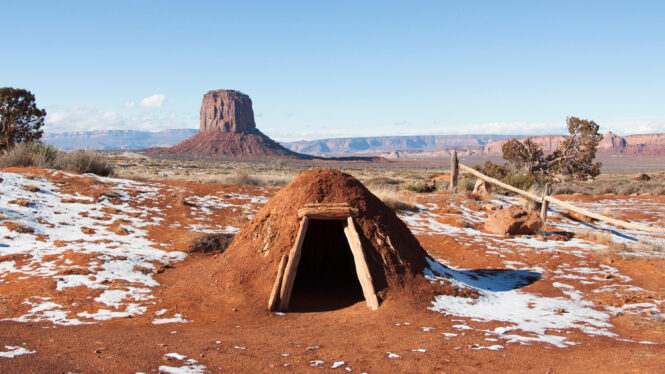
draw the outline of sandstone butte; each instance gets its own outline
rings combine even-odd
[[[313,157],[294,152],[287,149],[264,134],[256,128],[252,106],[252,102],[249,96],[236,90],[214,90],[206,93],[203,98],[201,108],[199,133],[170,148],[154,148],[147,151],[148,155],[179,158],[214,159],[234,159],[261,160],[278,158],[295,159],[309,159]]]
[[[276,159],[334,161],[387,162],[383,157],[353,157],[327,158],[298,153],[284,147],[261,132],[256,126],[251,100],[249,96],[239,91],[233,90],[213,90],[206,93],[203,98],[201,108],[199,133],[170,148],[152,148],[145,151],[149,156],[189,159],[220,159],[266,161]]]

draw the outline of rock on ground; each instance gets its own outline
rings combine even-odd
[[[534,212],[530,212],[518,206],[509,206],[509,207],[499,210],[491,214],[485,222],[485,230],[491,233],[497,234],[520,235],[533,235],[539,231],[543,224],[539,216]]]

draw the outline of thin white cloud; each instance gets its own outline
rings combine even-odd
[[[294,131],[267,128],[266,133],[278,140],[283,141],[308,140],[344,137],[402,136],[417,135],[453,135],[476,134],[521,135],[540,135],[562,133],[566,131],[564,124],[556,125],[544,123],[527,123],[517,122],[513,123],[501,122],[478,124],[448,125],[438,124],[427,126],[417,126],[409,125],[407,121],[397,121],[391,124],[383,126],[359,126],[355,128],[338,128],[330,129],[322,128],[314,130]]]
[[[190,118],[187,116],[179,116],[175,113],[142,113],[135,115],[124,115],[111,111],[106,111],[89,108],[72,108],[65,110],[47,110],[44,131],[54,133],[76,131],[109,130],[130,130],[157,131],[165,129],[173,129],[194,128],[198,128],[198,120],[194,115]]]
[[[264,132],[275,139],[283,141],[312,140],[330,138],[369,137],[380,136],[436,135],[460,135],[471,134],[478,135],[482,134],[507,135],[540,135],[567,134],[565,119],[555,122],[502,122],[451,124],[445,121],[435,121],[433,125],[414,126],[404,121],[395,121],[394,123],[382,126],[360,126],[348,128],[337,127],[333,128],[318,128],[314,130],[293,130],[281,128],[266,128]],[[637,134],[665,133],[665,120],[653,119],[627,119],[605,120],[600,119],[596,121],[600,127],[600,133],[604,134],[610,131],[621,136]]]
[[[139,103],[139,106],[149,108],[157,108],[163,106],[166,100],[166,96],[162,94],[155,94],[141,100]]]
[[[136,105],[136,103],[132,101],[127,101],[127,103],[126,101],[124,105],[125,107],[126,108],[134,108]]]

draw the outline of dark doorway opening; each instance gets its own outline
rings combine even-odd
[[[306,312],[334,310],[343,308],[364,300],[363,290],[358,279],[353,255],[344,231],[346,220],[311,220],[307,229],[296,274],[289,310],[293,312]]]

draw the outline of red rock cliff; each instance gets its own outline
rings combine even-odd
[[[232,90],[213,90],[205,94],[203,98],[200,115],[200,132],[217,131],[239,133],[251,132],[256,128],[252,106],[252,102],[249,96],[238,91]]]

